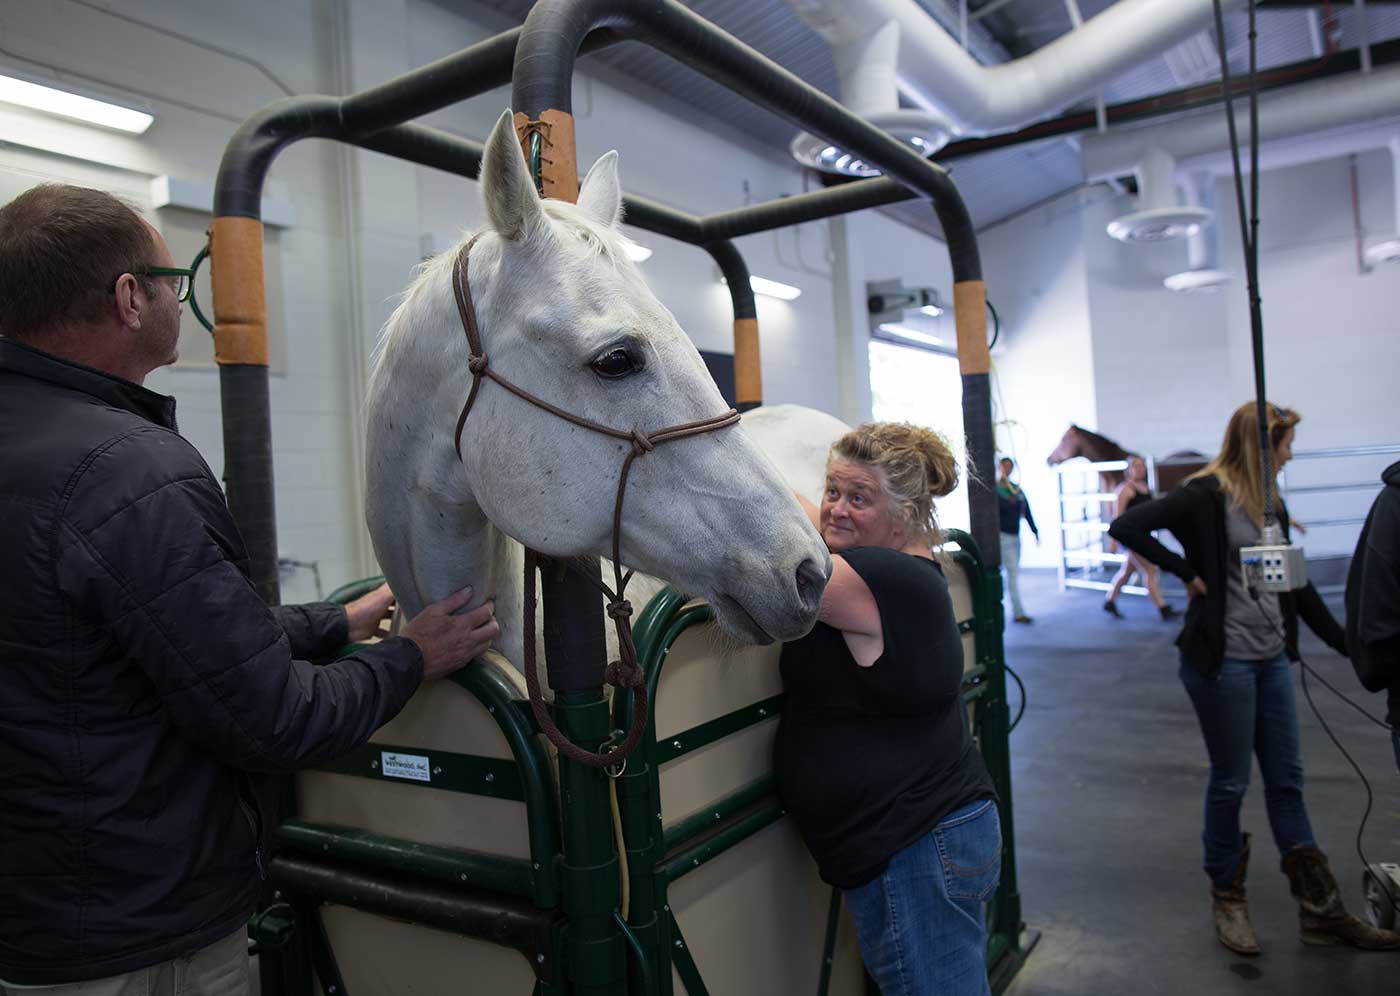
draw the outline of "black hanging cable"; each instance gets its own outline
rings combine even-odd
[[[1008,735],[1013,732],[1023,717],[1025,712],[1027,701],[1025,686],[1021,678],[1009,664],[1004,664],[1005,671],[1012,677],[1019,689],[1021,701],[1015,718],[1009,725],[1007,731]]]
[[[1307,675],[1311,670],[1299,655],[1299,659],[1303,666],[1300,673],[1302,689],[1312,709],[1324,731],[1343,756],[1362,782],[1366,797],[1365,809],[1356,833],[1355,849],[1365,871],[1370,872],[1371,865],[1363,849],[1363,840],[1365,829],[1374,805],[1374,797],[1372,786],[1359,765],[1333,732],[1311,695],[1308,684]],[[1400,906],[1400,899],[1392,892],[1390,883],[1386,881],[1386,876],[1382,873],[1372,875],[1388,901],[1393,905]]]
[[[1262,308],[1258,282],[1258,165],[1256,31],[1255,26],[1255,0],[1249,1],[1249,99],[1251,130],[1251,207],[1247,211],[1244,191],[1239,142],[1232,95],[1233,88],[1226,45],[1222,0],[1214,0],[1215,25],[1233,167],[1234,182],[1245,261],[1247,290],[1249,294],[1254,381],[1264,503],[1264,523],[1267,527],[1273,520],[1273,463],[1268,428],[1263,346]]]

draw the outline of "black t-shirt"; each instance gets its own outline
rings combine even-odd
[[[945,578],[937,562],[888,549],[871,547],[848,550],[841,554],[871,589],[881,614],[884,652],[870,668],[857,665],[840,631],[821,622],[807,636],[784,646],[780,663],[787,697],[777,736],[775,759],[779,795],[816,860],[823,880],[842,888],[857,888],[883,873],[891,857],[923,835],[954,810],[979,799],[995,798],[994,787],[969,731],[962,696],[963,650]]]

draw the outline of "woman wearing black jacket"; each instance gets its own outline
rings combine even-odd
[[[1240,954],[1258,954],[1260,949],[1248,915],[1244,882],[1249,852],[1249,835],[1240,833],[1239,811],[1250,778],[1251,752],[1258,756],[1271,829],[1299,908],[1301,939],[1308,944],[1346,944],[1373,950],[1400,948],[1400,935],[1375,929],[1346,912],[1335,881],[1313,835],[1302,794],[1302,767],[1290,662],[1297,659],[1297,621],[1299,616],[1333,649],[1346,656],[1345,633],[1311,584],[1282,595],[1248,589],[1240,569],[1239,549],[1258,544],[1263,521],[1264,495],[1255,402],[1248,402],[1232,414],[1218,457],[1167,497],[1129,509],[1111,523],[1110,533],[1118,542],[1186,582],[1190,601],[1180,636],[1181,678],[1198,716],[1210,762],[1204,829],[1205,870],[1212,880],[1215,930],[1221,943]],[[1275,472],[1289,459],[1298,413],[1269,405],[1268,428]],[[1151,536],[1157,528],[1170,530],[1186,551],[1183,559]],[[1280,500],[1276,515],[1287,538],[1289,518]]]

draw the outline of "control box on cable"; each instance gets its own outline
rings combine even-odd
[[[1281,526],[1270,521],[1262,531],[1260,545],[1240,548],[1241,568],[1246,587],[1252,591],[1285,592],[1303,588],[1308,581],[1303,547],[1284,542]]]

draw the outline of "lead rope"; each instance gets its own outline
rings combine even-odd
[[[482,347],[467,275],[469,255],[479,235],[464,244],[455,261],[453,275],[454,294],[470,350],[468,368],[474,379],[457,422],[453,445],[461,461],[461,433],[484,378],[489,378],[523,400],[573,424],[632,443],[632,449],[623,462],[613,510],[612,557],[615,587],[611,588],[587,571],[575,570],[606,597],[606,613],[613,622],[618,642],[618,659],[608,663],[604,681],[615,688],[633,690],[633,717],[624,741],[604,752],[588,751],[569,740],[556,726],[545,705],[537,673],[536,616],[536,573],[542,558],[527,547],[525,552],[523,622],[525,675],[532,714],[548,739],[562,755],[585,766],[609,769],[620,765],[638,745],[644,733],[649,713],[645,675],[638,663],[631,631],[632,605],[625,599],[625,589],[634,572],[623,573],[620,554],[621,521],[627,481],[635,459],[653,451],[657,445],[738,424],[741,414],[734,408],[714,417],[661,429],[649,434],[636,430],[621,430],[569,413],[512,384],[492,369]]]

